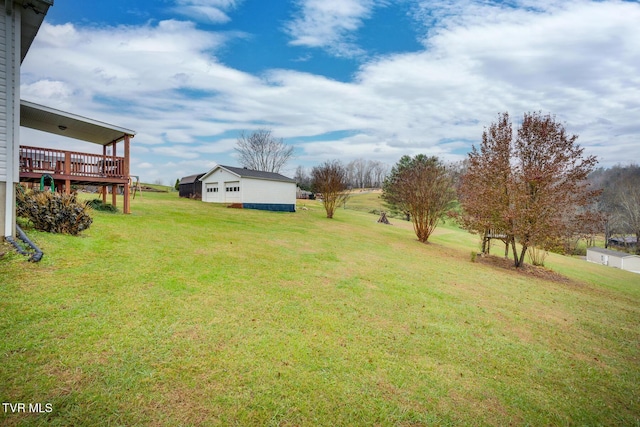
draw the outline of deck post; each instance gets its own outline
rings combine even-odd
[[[65,152],[64,170],[64,174],[68,177],[65,180],[65,194],[69,195],[70,193],[71,195],[71,188],[70,181],[69,177],[71,173],[71,153],[69,152]]]
[[[105,185],[103,186],[102,187],[102,196],[103,204],[107,204],[107,191],[108,187]],[[106,163],[107,147],[105,144],[103,147],[103,168],[106,168]]]
[[[117,142],[118,141],[113,141],[111,144],[112,148],[112,152],[111,155],[112,159],[112,163],[114,170],[113,170],[116,175],[118,172],[116,156]],[[117,185],[112,185],[111,189],[112,191],[112,204],[115,208],[117,205]]]
[[[112,164],[116,173],[118,172],[117,167],[116,155],[117,145],[117,141],[114,141],[111,143],[112,147]]]
[[[130,136],[125,134],[124,139],[124,157],[123,174],[125,178],[129,179],[130,173],[130,166],[129,162],[130,150]],[[124,195],[123,214],[130,214],[130,186],[128,180],[124,187]]]

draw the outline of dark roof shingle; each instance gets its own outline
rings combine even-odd
[[[205,175],[205,173],[199,173],[201,174],[192,175],[181,178],[180,183],[181,184],[191,184],[195,182]]]
[[[238,167],[234,167],[222,165],[218,166],[225,169],[242,177],[253,178],[279,181],[296,183],[294,180],[278,173],[267,172]]]

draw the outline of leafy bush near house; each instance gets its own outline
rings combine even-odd
[[[17,192],[16,198],[17,204],[17,216],[28,219],[33,225],[35,229],[47,232],[77,235],[82,231],[89,228],[93,221],[89,214],[89,204],[78,201],[75,194],[70,195],[33,190],[23,190],[21,187]]]

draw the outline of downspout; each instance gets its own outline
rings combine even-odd
[[[33,243],[26,235],[22,229],[16,224],[15,226],[18,234],[19,239],[29,246],[34,252],[30,257],[29,261],[35,262],[39,262],[42,258],[44,254],[43,253],[38,246]],[[17,241],[10,236],[4,238],[13,245],[20,254],[27,256],[30,253],[23,249]]]
[[[5,4],[6,14],[8,15],[12,15],[13,11],[13,6],[14,0],[5,0]]]

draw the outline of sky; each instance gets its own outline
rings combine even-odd
[[[135,131],[131,146],[131,172],[144,182],[172,184],[181,177],[207,171],[217,164],[239,166],[234,148],[240,132],[266,129],[295,148],[295,156],[281,172],[291,177],[298,165],[309,169],[327,160],[338,159],[346,163],[357,158],[381,161],[391,167],[404,155],[433,154],[446,161],[462,161],[500,112],[509,112],[516,126],[525,112],[550,113],[578,138],[585,155],[597,155],[601,167],[640,162],[640,1],[528,0],[152,0],[93,2],[82,0],[55,0],[21,68],[21,98]],[[23,128],[21,132],[22,144],[89,152],[102,152],[100,147]]]

